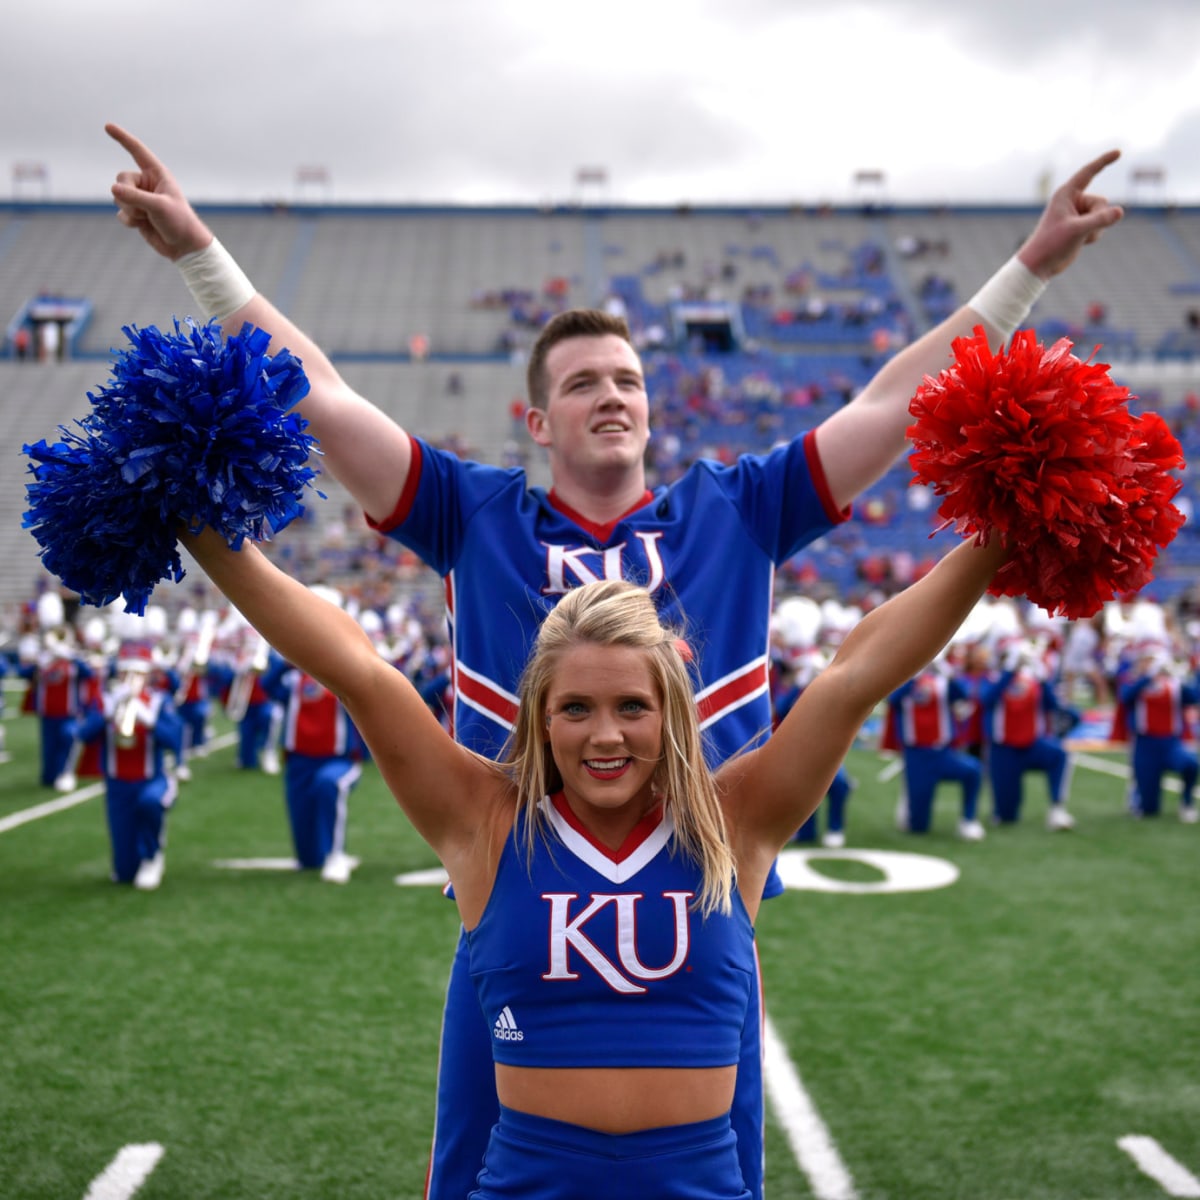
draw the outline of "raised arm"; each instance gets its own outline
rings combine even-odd
[[[112,188],[119,222],[137,231],[158,254],[180,265],[194,295],[207,311],[192,314],[202,319],[216,318],[233,334],[247,321],[272,334],[272,353],[286,347],[302,361],[312,389],[299,407],[324,451],[323,467],[347,488],[366,513],[379,521],[391,516],[404,486],[412,457],[408,435],[397,423],[348,386],[324,352],[246,279],[198,215],[170,171],[139,139],[113,123],[105,131],[131,155],[133,168],[120,171]]]
[[[854,401],[824,421],[817,432],[817,446],[834,501],[840,509],[880,478],[907,448],[908,404],[926,375],[936,376],[950,364],[952,340],[969,334],[982,323],[994,348],[998,348],[1022,323],[1048,280],[1069,267],[1084,246],[1096,241],[1103,231],[1123,218],[1123,209],[1087,191],[1097,174],[1120,156],[1114,149],[1083,166],[1052,195],[1036,226],[1014,257],[999,270],[968,303],[890,359]]]
[[[817,807],[861,727],[877,704],[933,660],[972,610],[1005,560],[1006,553],[995,536],[986,548],[966,541],[943,558],[927,575],[868,614],[848,635],[831,663],[810,684],[767,743],[722,771],[722,783],[737,790],[730,807],[736,822],[739,864],[762,863],[775,854]]]
[[[477,870],[484,841],[478,834],[496,817],[502,781],[498,768],[461,747],[446,734],[404,674],[382,658],[354,618],[278,569],[249,541],[235,553],[210,529],[184,537],[182,544],[221,591],[283,657],[317,679],[340,698],[369,747],[380,772],[409,819],[442,860],[457,886],[472,887],[470,872]]]

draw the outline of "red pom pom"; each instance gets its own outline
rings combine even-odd
[[[969,337],[954,340],[955,363],[935,379],[927,376],[911,403],[914,481],[928,484],[944,499],[937,512],[964,536],[1002,535],[1013,552],[989,589],[995,595],[1024,596],[1053,615],[1089,617],[1117,595],[1135,592],[1150,581],[1157,550],[1171,542],[1185,517],[1171,502],[1182,483],[1168,472],[1185,466],[1181,446],[1158,414],[1132,415],[1128,408],[1129,390],[1112,382],[1106,365],[1079,360],[1066,338],[1046,349],[1029,329],[1014,334],[1007,352],[992,353],[981,326]]]

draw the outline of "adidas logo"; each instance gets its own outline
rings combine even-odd
[[[493,1033],[495,1039],[504,1041],[517,1042],[523,1041],[524,1035],[517,1025],[510,1008],[506,1004],[495,1022]]]

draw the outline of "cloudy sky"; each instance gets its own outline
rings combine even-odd
[[[1124,152],[1098,188],[1114,199],[1200,203],[1200,0],[877,0],[422,0],[43,0],[5,8],[0,64],[1,195],[41,195],[17,164],[43,164],[52,199],[103,199],[123,156],[101,129],[106,120],[124,124],[159,152],[195,200],[329,199],[341,202],[538,202],[591,199],[620,203],[849,201],[882,194],[854,182],[859,170],[884,172],[883,197],[903,201],[1034,201],[1045,178],[1058,182],[1076,165],[1114,145]],[[580,167],[604,167],[608,184],[579,186]],[[297,181],[300,167],[327,170],[329,187]],[[1143,175],[1162,169],[1160,184]]]

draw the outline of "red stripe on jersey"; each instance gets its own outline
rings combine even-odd
[[[993,737],[997,743],[1018,748],[1026,748],[1045,735],[1047,728],[1040,687],[1036,682],[1018,681],[1019,692],[1007,692],[997,707],[996,720]]]
[[[408,474],[400,495],[392,512],[377,523],[369,514],[364,513],[365,521],[371,529],[386,534],[396,529],[407,519],[415,496],[422,472],[423,458],[420,444],[416,438],[409,437],[411,456]]]
[[[515,723],[518,711],[517,703],[485,682],[469,674],[458,667],[454,673],[456,693],[464,702],[468,702],[510,727]]]
[[[107,748],[105,772],[110,778],[125,782],[142,782],[155,778],[158,766],[155,754],[154,738],[152,729],[140,723],[135,725],[131,741],[128,745],[122,745],[110,721]]]
[[[945,680],[923,674],[901,702],[902,717],[901,728],[905,746],[920,748],[942,748],[952,743],[953,725],[948,698],[948,686]]]
[[[313,757],[330,757],[344,755],[347,749],[347,726],[339,698],[310,676],[300,673],[292,684],[285,715],[284,748],[289,751]]]
[[[1135,706],[1135,732],[1142,735],[1163,737],[1184,736],[1186,730],[1178,680],[1159,679],[1154,681],[1139,694]]]
[[[816,430],[810,430],[805,436],[803,445],[805,456],[810,472],[815,490],[830,521],[837,525],[849,519],[852,511],[850,505],[843,509],[838,509],[827,480],[817,444],[818,439]]]
[[[751,698],[767,688],[769,680],[767,662],[763,660],[752,664],[737,674],[731,676],[708,692],[697,698],[697,713],[701,728],[710,723],[745,703]]]
[[[80,705],[79,688],[80,672],[77,664],[68,660],[56,660],[38,669],[36,677],[36,711],[40,716],[58,718],[78,715]]]

